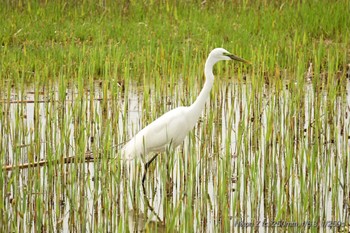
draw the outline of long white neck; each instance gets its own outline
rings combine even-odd
[[[206,62],[204,71],[206,79],[204,86],[201,91],[195,102],[188,108],[190,108],[188,120],[189,120],[191,128],[195,125],[203,110],[205,106],[205,104],[208,98],[214,82],[213,67],[216,62],[215,60],[211,59],[210,60],[210,55]]]

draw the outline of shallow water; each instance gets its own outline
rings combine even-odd
[[[148,173],[146,184],[148,197],[157,215],[168,224],[175,224],[177,231],[183,231],[188,224],[197,232],[215,232],[221,230],[239,231],[252,230],[266,231],[286,227],[304,229],[307,224],[321,231],[332,231],[327,222],[345,225],[349,224],[350,199],[349,195],[350,175],[349,171],[350,157],[350,83],[347,81],[346,93],[333,94],[318,90],[311,83],[304,86],[299,94],[291,91],[293,83],[286,84],[281,90],[268,86],[258,89],[250,84],[228,83],[221,82],[219,87],[215,87],[202,117],[181,146],[160,155]],[[92,154],[96,158],[94,163],[63,164],[19,170],[3,171],[0,180],[3,184],[1,191],[4,212],[1,222],[3,232],[17,229],[34,232],[39,224],[42,230],[63,232],[132,230],[156,227],[158,231],[164,230],[152,211],[146,209],[140,181],[142,170],[139,163],[128,168],[116,159],[121,144],[162,113],[182,104],[188,104],[194,100],[181,83],[174,88],[174,95],[168,92],[161,98],[151,85],[146,91],[135,85],[128,86],[126,92],[113,92],[97,83],[81,95],[77,87],[68,87],[64,97],[56,86],[35,96],[34,87],[21,91],[12,90],[10,100],[1,104],[0,133],[1,158],[2,164],[21,164],[31,161],[60,159],[65,156],[76,156],[83,160],[86,154]],[[197,94],[201,88],[198,84],[189,92]],[[33,99],[41,101],[32,103]]]

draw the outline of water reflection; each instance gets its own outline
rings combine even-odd
[[[258,90],[250,84],[224,83],[213,95],[195,130],[191,132],[181,147],[160,156],[148,174],[147,185],[147,195],[158,216],[168,224],[175,224],[178,230],[185,229],[181,224],[187,221],[192,223],[194,231],[214,232],[228,225],[231,231],[244,230],[242,224],[254,223],[251,229],[266,231],[260,224],[279,220],[301,223],[307,220],[321,222],[330,220],[346,222],[349,217],[349,198],[347,194],[350,180],[349,174],[350,134],[350,83],[347,81],[347,93],[334,94],[323,91],[320,95],[310,83],[299,93],[293,93],[288,85],[280,92],[268,87]],[[80,97],[76,88],[69,89],[64,101],[55,101],[61,99],[56,89],[49,94],[52,101],[47,101],[47,93],[39,94],[37,98],[43,102],[15,102],[19,100],[34,100],[34,88],[27,90],[22,94],[12,93],[11,100],[1,103],[2,117],[0,123],[2,159],[4,164],[17,164],[43,159],[49,155],[54,159],[74,155],[82,157],[88,152],[110,159],[107,163],[74,164],[58,166],[54,169],[42,168],[2,173],[2,179],[9,188],[3,188],[3,204],[7,210],[6,218],[20,229],[29,230],[39,220],[35,214],[38,202],[43,208],[40,219],[46,227],[64,232],[102,229],[113,232],[119,229],[134,231],[156,228],[160,232],[165,231],[165,226],[161,224],[145,204],[140,181],[142,173],[139,164],[122,165],[115,159],[119,145],[160,114],[185,102],[190,103],[191,99],[183,99],[183,95],[167,96],[159,100],[150,86],[149,112],[144,111],[144,93],[136,86],[131,85],[126,96],[122,93],[105,95],[98,84],[94,90]],[[173,93],[184,93],[184,87],[178,84]],[[314,219],[299,215],[306,210],[310,216],[319,216]],[[199,85],[194,88],[194,93],[200,89]],[[23,203],[13,204],[14,199]],[[17,180],[16,185],[11,184],[13,179]]]

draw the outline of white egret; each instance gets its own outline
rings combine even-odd
[[[214,82],[213,67],[218,61],[225,60],[234,60],[246,63],[250,63],[249,62],[228,52],[228,51],[222,48],[216,48],[211,51],[206,61],[204,72],[206,79],[204,86],[196,100],[192,105],[185,107],[184,106],[176,108],[164,114],[137,133],[122,149],[121,155],[123,159],[130,160],[140,156],[146,163],[146,170],[151,162],[157,157],[155,156],[149,160],[146,156],[151,152],[159,153],[165,151],[168,146],[174,148],[181,144],[188,133],[195,125],[200,116],[208,98]]]
[[[160,222],[162,221],[148,201],[144,184],[147,172],[149,166],[159,153],[165,151],[170,146],[174,148],[181,144],[188,133],[195,125],[203,110],[206,102],[208,98],[214,82],[213,67],[218,61],[225,60],[234,60],[246,63],[250,63],[249,62],[230,53],[222,48],[216,48],[210,52],[205,64],[204,72],[206,79],[204,86],[199,95],[193,104],[187,107],[179,107],[164,114],[136,134],[122,149],[121,155],[123,160],[130,160],[138,157],[145,162],[142,180],[142,185],[145,201],[149,209],[153,212]],[[151,152],[157,153],[152,157],[150,159],[146,157]]]

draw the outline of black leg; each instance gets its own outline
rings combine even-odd
[[[155,154],[145,165],[144,169],[144,173],[142,179],[142,185],[144,188],[144,184],[146,177],[147,172],[150,165],[153,161],[157,158],[158,154]]]
[[[146,189],[144,184],[146,177],[147,172],[150,165],[156,158],[158,155],[159,154],[155,154],[155,156],[153,156],[151,160],[150,160],[145,164],[143,177],[142,178],[142,186],[143,192],[145,199],[146,204],[148,207],[153,213],[157,218],[159,222],[163,223],[163,222],[154,209],[150,204],[149,200],[146,193]]]

